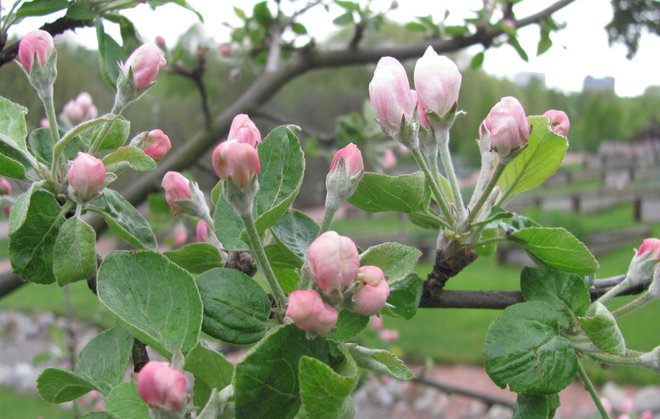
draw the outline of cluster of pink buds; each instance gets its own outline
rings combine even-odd
[[[327,300],[333,304],[341,303],[354,312],[369,316],[379,313],[389,296],[389,287],[386,277],[381,269],[375,266],[359,266],[359,256],[357,247],[352,240],[333,231],[329,231],[322,234],[313,241],[308,250],[304,269],[311,277],[315,283],[315,290],[295,291],[289,298],[287,316],[302,330],[313,331],[320,335],[328,333],[334,326],[337,318],[337,311],[323,300]],[[323,318],[322,325],[316,327],[315,322]],[[292,298],[297,293],[302,293],[300,297]],[[323,313],[316,315],[312,313]]]
[[[170,366],[167,362],[157,361],[150,361],[139,371],[137,379],[137,389],[140,396],[144,401],[152,407],[175,411],[180,411],[184,405],[187,396],[186,391],[187,382],[183,372]]]
[[[379,115],[379,122],[389,134],[394,135],[398,134],[403,126],[412,122],[414,112],[416,107],[420,125],[426,129],[430,128],[428,115],[443,119],[446,117],[452,120],[458,98],[462,77],[455,64],[448,57],[438,55],[429,45],[424,55],[417,61],[414,72],[414,78],[416,90],[411,90],[406,71],[399,61],[391,57],[384,57],[380,59],[369,87],[370,102]]]
[[[106,171],[103,162],[90,154],[79,152],[77,156],[70,165],[68,172],[67,177],[71,191],[78,197],[84,201],[94,198],[105,186],[105,177]]]
[[[246,114],[240,114],[235,116],[232,122],[228,136],[226,141],[220,143],[214,150],[212,154],[212,164],[215,171],[219,178],[230,181],[239,188],[243,189],[247,189],[260,172],[260,163],[258,154],[256,148],[261,141],[261,134],[256,126]]]
[[[62,114],[70,123],[75,124],[88,120],[96,118],[97,114],[97,109],[93,104],[91,95],[86,92],[81,92],[76,98],[71,100],[64,105]]]

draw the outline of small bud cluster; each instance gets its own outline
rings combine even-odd
[[[96,118],[97,114],[97,109],[94,105],[90,94],[86,92],[81,92],[76,98],[71,100],[64,105],[62,112],[62,117],[69,123],[74,125],[84,121]]]
[[[356,245],[350,238],[340,235],[333,231],[329,231],[322,234],[312,242],[308,250],[304,269],[314,281],[314,289],[296,291],[290,295],[286,314],[300,329],[322,335],[329,333],[335,326],[337,319],[337,308],[344,307],[354,312],[368,316],[378,314],[386,302],[390,292],[387,279],[382,270],[375,266],[360,266],[359,257]]]

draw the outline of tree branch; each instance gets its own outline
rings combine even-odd
[[[487,404],[489,408],[491,405],[499,405],[512,408],[514,404],[507,400],[476,391],[438,382],[421,377],[417,377],[410,380],[436,389],[451,395],[452,394],[456,394],[479,400]]]

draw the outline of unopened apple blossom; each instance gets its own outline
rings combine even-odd
[[[21,64],[27,73],[31,74],[34,62],[36,57],[38,63],[41,67],[45,66],[49,58],[56,50],[52,36],[47,32],[43,30],[34,30],[26,35],[21,41],[19,45],[18,56]]]
[[[160,161],[171,148],[171,143],[169,138],[161,129],[155,129],[148,132],[146,136],[145,144],[143,149],[144,153],[151,157],[156,161]]]
[[[427,113],[434,113],[440,116],[447,114],[457,103],[462,79],[460,72],[454,62],[445,56],[438,55],[430,45],[426,50],[424,54],[416,63],[414,71],[414,78],[415,88],[418,98],[418,103],[422,103],[422,110],[418,109],[418,114]]]
[[[190,200],[192,195],[191,196],[190,184],[189,180],[181,174],[173,171],[169,171],[164,176],[161,185],[165,191],[166,200],[172,209],[176,211],[180,211],[181,207],[176,201]]]
[[[167,362],[157,361],[148,361],[140,371],[137,378],[137,391],[141,398],[148,404],[153,407],[177,411],[182,409],[184,400],[186,399],[186,388],[187,384],[185,376],[182,371],[172,368]]]
[[[508,157],[511,152],[519,149],[525,146],[529,138],[530,132],[530,127],[524,109],[518,100],[513,97],[504,97],[492,108],[481,125],[480,132],[488,134],[490,143],[491,149],[496,152],[502,157]]]
[[[207,223],[203,220],[199,220],[196,227],[196,237],[197,241],[201,243],[209,241],[208,240],[208,235],[209,227]]]
[[[162,50],[153,44],[143,44],[134,51],[128,58],[125,63],[121,64],[120,67],[123,75],[128,79],[129,71],[132,76],[134,84],[137,89],[144,89],[150,86],[155,80],[160,68],[166,64],[166,60],[163,56]]]
[[[262,140],[261,134],[260,132],[252,120],[245,114],[238,114],[233,118],[227,138],[228,141],[234,140],[241,143],[246,143],[256,147]]]
[[[407,74],[404,68],[399,61],[392,57],[382,57],[378,63],[372,80],[369,85],[369,90],[370,102],[375,109],[379,116],[378,120],[382,126],[388,130],[391,135],[399,133],[403,120],[411,121],[415,106],[415,101],[411,93]]]
[[[570,121],[567,115],[564,111],[558,110],[547,110],[543,115],[549,118],[549,122],[552,130],[559,135],[566,136],[570,128]]]
[[[313,290],[296,290],[289,295],[287,309],[285,315],[292,320],[297,327],[304,331],[313,332],[322,336],[327,334],[335,327],[338,318],[338,314],[336,310],[324,302],[318,293]]]
[[[97,109],[94,105],[90,94],[86,92],[81,92],[76,98],[71,100],[64,105],[62,114],[70,123],[75,124],[88,120],[96,118],[97,114]]]
[[[10,183],[4,178],[0,178],[0,196],[3,195],[7,195],[11,194],[12,188]]]
[[[359,256],[357,248],[355,244],[350,238],[340,235],[334,231],[327,231],[316,238],[309,247],[305,267],[321,290],[327,293],[331,293],[335,291],[342,291],[354,282],[358,275],[359,263]]]
[[[80,198],[86,201],[92,198],[104,188],[105,177],[106,171],[103,162],[99,159],[87,153],[79,152],[77,156],[70,165],[67,176],[69,184],[73,192]]]
[[[386,302],[390,292],[390,289],[386,278],[381,269],[375,266],[365,266],[360,268],[358,279],[361,283],[357,290],[353,296],[354,310],[358,313],[365,315],[373,315],[378,314]]]
[[[219,178],[230,181],[239,188],[243,189],[247,189],[260,172],[260,164],[259,157],[254,145],[234,140],[228,140],[219,144],[212,153],[212,164],[215,171]]]

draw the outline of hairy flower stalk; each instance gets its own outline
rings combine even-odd
[[[326,190],[325,211],[320,232],[322,233],[328,230],[334,216],[337,211],[344,202],[353,195],[358,186],[364,172],[364,164],[360,150],[352,142],[335,154],[331,163],[329,172],[326,178]]]

